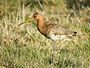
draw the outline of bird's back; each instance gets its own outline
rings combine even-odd
[[[61,36],[74,36],[78,33],[73,31],[72,31],[61,26],[57,24],[49,23],[51,24],[47,24],[47,37],[50,37],[52,40],[52,36],[54,39],[55,37],[58,38]]]

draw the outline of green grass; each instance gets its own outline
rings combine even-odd
[[[32,23],[34,22],[27,24],[27,23],[20,26],[18,26],[19,23],[25,20],[25,19],[27,15],[25,12],[27,11],[27,14],[29,12],[28,16],[33,14],[33,11],[29,10],[28,12],[23,6],[23,8],[19,7],[17,11],[18,12],[12,12],[7,15],[3,16],[1,20],[0,21],[0,67],[3,68],[3,67],[8,68],[89,68],[90,66],[90,27],[87,21],[85,20],[81,20],[84,19],[89,15],[86,14],[87,12],[88,8],[80,11],[79,13],[78,11],[77,18],[74,14],[74,16],[69,16],[71,11],[68,10],[68,11],[63,12],[63,14],[59,11],[56,12],[55,9],[57,10],[59,7],[51,10],[53,10],[53,14],[50,10],[47,9],[44,11],[43,12],[45,16],[46,20],[49,20],[55,23],[62,25],[62,26],[71,30],[74,30],[78,32],[78,34],[75,38],[74,36],[71,41],[57,41],[53,42],[49,39],[46,38],[39,33],[39,31],[37,31],[36,24]],[[53,43],[55,43],[54,48],[53,50]],[[84,14],[82,13],[86,13]]]

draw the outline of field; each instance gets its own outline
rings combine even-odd
[[[5,13],[0,14],[0,68],[90,68],[90,17],[90,7],[81,9],[83,10],[76,11],[65,8],[66,4],[63,4],[63,1],[61,0],[60,4],[61,5],[57,4],[59,6],[51,6],[53,7],[48,6],[44,6],[42,5],[38,2],[41,9],[42,7],[43,11],[42,11],[36,7],[32,7],[35,9],[30,9],[23,4],[18,6],[15,11],[11,11],[5,10]],[[17,25],[19,24],[27,19],[33,15],[36,10],[43,14],[46,20],[60,25],[71,30],[73,30],[77,31],[77,36],[74,37],[69,40],[70,41],[64,40],[60,41],[60,40],[54,42],[49,39],[48,39],[42,35],[41,34],[37,29],[37,25],[34,23],[37,21],[29,22],[28,22],[20,26]],[[4,10],[1,11],[0,13]],[[4,7],[5,9],[5,6]]]

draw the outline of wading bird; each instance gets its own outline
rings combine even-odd
[[[37,12],[33,14],[32,18],[38,21],[37,22],[36,25],[37,23],[37,28],[41,34],[48,38],[48,39],[55,40],[60,39],[61,40],[66,37],[76,36],[77,32],[76,31],[72,31],[68,29],[64,28],[61,26],[57,24],[51,23],[46,23],[45,18],[44,20],[44,16]],[[21,22],[21,24],[22,24],[22,23]]]

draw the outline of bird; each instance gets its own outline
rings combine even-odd
[[[45,18],[44,20],[44,16],[37,12],[35,12],[32,17],[32,18],[36,20],[37,21],[36,25],[37,23],[37,28],[41,34],[45,36],[47,38],[53,40],[61,39],[61,41],[64,37],[68,36],[66,37],[76,36],[77,34],[77,32],[76,31],[72,31],[63,27],[60,25],[53,23],[46,23]]]
[[[66,37],[76,36],[77,34],[77,32],[76,31],[72,31],[63,27],[60,25],[53,23],[46,23],[44,16],[38,12],[36,12],[32,15],[31,19],[32,18],[37,21],[37,23],[36,21],[38,31],[47,38],[53,40],[53,41],[57,40],[61,40]],[[21,24],[22,24],[22,23],[21,22]]]

